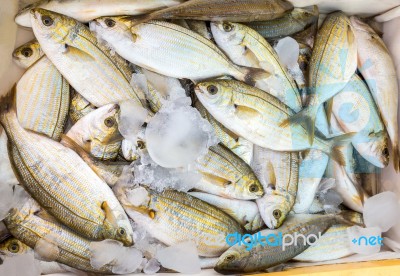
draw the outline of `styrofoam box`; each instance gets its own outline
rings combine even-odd
[[[321,13],[327,13],[338,10],[342,10],[348,14],[355,14],[363,16],[377,16],[376,20],[383,23],[383,38],[395,62],[400,88],[400,0],[289,0],[295,7],[303,7],[313,5],[318,5]],[[33,34],[30,30],[17,27],[13,19],[18,10],[18,2],[23,2],[24,5],[39,0],[1,0],[0,9],[0,95],[7,93],[13,85],[23,74],[23,70],[19,69],[12,61],[12,53],[15,48],[33,38]],[[369,262],[366,270],[358,270],[353,266],[346,265],[340,268],[329,270],[319,269],[324,272],[331,271],[330,275],[377,275],[374,273],[381,273],[387,275],[400,275],[400,261],[394,263],[389,261],[384,262]],[[400,200],[400,174],[395,173],[392,165],[390,165],[381,173],[381,191],[392,191],[396,193]],[[400,258],[400,254],[389,253],[375,256],[371,256],[367,259],[358,257],[354,257],[346,258],[346,262],[356,262],[368,260]],[[400,223],[384,234],[386,237],[399,242],[398,249],[400,252]],[[311,273],[316,273],[315,269],[306,269],[303,273],[299,271],[295,274],[304,275]],[[199,275],[221,275],[211,270],[205,270]],[[56,275],[74,275],[70,273]],[[339,260],[338,262],[342,262],[345,260]],[[172,275],[170,273],[163,275]],[[329,275],[324,273],[320,274]]]

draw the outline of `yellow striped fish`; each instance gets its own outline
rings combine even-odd
[[[291,109],[276,98],[261,90],[233,80],[214,80],[216,81],[203,82],[198,84],[195,89],[197,97],[214,118],[231,131],[261,147],[267,148],[277,151],[303,151],[307,149],[314,148],[323,151],[342,164],[345,162],[343,156],[338,147],[339,146],[350,142],[354,134],[348,134],[327,140],[317,137],[312,145],[308,142],[308,134],[305,128],[300,125],[291,125],[281,126],[281,122],[291,117],[294,113]]]
[[[18,63],[22,63],[29,68],[24,74],[18,82],[16,87],[17,91],[17,100],[18,118],[22,126],[27,129],[44,134],[55,140],[59,140],[62,133],[63,133],[67,118],[70,98],[70,86],[57,69],[46,56],[43,56],[37,41],[31,41],[15,50],[13,54],[14,58]]]
[[[19,124],[15,107],[15,88],[11,93],[0,99],[0,122],[6,132],[9,142],[9,155],[15,173],[20,182],[33,198],[51,214],[64,224],[85,237],[96,240],[109,239],[121,240],[125,245],[131,245],[133,231],[126,215],[120,204],[106,183],[99,178],[90,168],[74,151],[47,137],[27,131]]]
[[[148,233],[155,238],[168,245],[172,245],[187,240],[195,240],[199,255],[210,257],[218,256],[230,247],[225,240],[226,236],[231,233],[243,233],[243,229],[238,222],[222,211],[211,205],[186,193],[170,190],[165,190],[160,193],[152,190],[148,190],[149,200],[137,207],[129,203],[126,197],[124,186],[117,186],[114,191],[130,217],[139,225],[145,228]]]
[[[88,27],[81,23],[69,17],[42,9],[33,9],[31,14],[33,31],[40,44],[43,51],[46,55],[74,88],[79,93],[88,101],[97,107],[126,100],[135,100],[137,104],[146,106],[144,92],[138,88],[134,89],[130,84],[132,74],[132,70],[128,68],[127,62],[119,56],[111,53],[111,50],[104,45],[99,43],[95,36],[91,33]]]
[[[86,115],[95,110],[97,108],[94,106],[78,93],[71,87],[71,100],[69,112],[69,117],[74,124],[76,123]]]
[[[52,241],[59,250],[48,254],[54,254],[54,256],[49,256],[55,261],[83,271],[107,274],[112,274],[112,267],[108,264],[98,270],[93,268],[90,263],[91,252],[90,251],[90,245],[91,241],[78,235],[69,229],[54,220],[46,220],[50,215],[41,210],[37,203],[30,199],[26,202],[22,208],[18,209],[13,209],[4,221],[9,230],[15,238],[6,241],[0,245],[0,251],[4,250],[14,254],[23,254],[23,252],[35,247],[38,242],[45,239],[50,236],[55,237]]]

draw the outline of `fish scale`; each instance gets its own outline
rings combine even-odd
[[[41,57],[36,63],[27,70],[21,79],[17,82],[17,100],[18,118],[24,128],[32,130],[46,135],[55,140],[59,140],[63,132],[69,108],[70,88],[68,83],[50,61],[45,57]]]
[[[59,252],[58,256],[53,256],[57,262],[85,271],[101,273],[111,273],[112,269],[110,265],[106,265],[97,270],[92,267],[90,263],[91,254],[90,249],[90,245],[91,241],[78,235],[66,227],[54,221],[48,221],[35,214],[29,207],[28,201],[23,207],[17,210],[15,208],[5,220],[5,223],[12,235],[31,248],[35,248],[38,241],[45,238],[49,235],[55,235],[57,239],[52,242],[55,242]]]
[[[92,239],[98,239],[111,238],[120,239],[127,244],[132,244],[131,236],[118,238],[116,224],[126,230],[127,235],[131,235],[133,231],[121,206],[109,188],[75,152],[50,139],[38,134],[27,131],[20,126],[14,110],[3,110],[5,102],[0,109],[0,120],[7,134],[9,141],[9,150],[11,161],[21,183],[28,192],[53,215],[66,225],[74,229],[82,235]],[[115,224],[111,224],[102,207],[105,201],[108,205],[113,217],[120,220]]]

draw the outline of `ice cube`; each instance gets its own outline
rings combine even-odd
[[[144,187],[136,187],[138,188],[131,189],[127,191],[127,198],[129,202],[130,203],[135,206],[139,206],[149,200],[149,195],[147,191]]]
[[[141,128],[145,122],[148,115],[148,111],[144,108],[140,106],[134,101],[125,101],[120,103],[120,112],[119,123],[118,127],[120,132],[124,138],[130,141],[136,145],[136,138],[138,135]]]
[[[364,204],[364,209],[363,216],[366,227],[378,227],[384,232],[388,231],[390,228],[400,222],[400,215],[399,217],[400,207],[399,202],[396,194],[390,191],[388,191],[376,195],[367,199]]]
[[[0,178],[0,182],[3,186],[8,185],[17,185],[18,181],[14,174],[9,157],[8,153],[7,144],[7,136],[5,132],[1,126],[0,127],[0,173],[1,171]]]
[[[183,106],[173,109],[169,106],[165,107],[164,107],[150,121],[146,129],[145,137],[147,145],[147,149],[150,156],[158,165],[167,168],[173,168],[184,167],[195,162],[195,160],[206,154],[210,146],[215,145],[217,141],[212,126],[205,120],[201,116],[197,110],[189,106]]]
[[[367,255],[379,252],[383,243],[383,239],[381,236],[381,230],[379,227],[375,227],[363,228],[359,226],[353,226],[346,229],[349,240],[349,244],[352,251],[359,254]]]
[[[164,100],[174,101],[180,98],[184,98],[186,95],[185,89],[182,86],[178,79],[173,78],[158,74],[154,72],[143,69],[143,72],[147,79],[158,93],[161,95]]]
[[[153,274],[157,273],[160,269],[160,264],[157,260],[157,259],[152,258],[154,259],[150,259],[146,264],[143,269],[143,272],[146,274]]]
[[[3,220],[10,210],[10,209],[15,208],[21,207],[21,205],[25,203],[30,197],[23,188],[19,185],[10,185],[4,184],[0,182],[0,221]]]
[[[12,257],[5,257],[3,264],[0,265],[0,275],[15,276],[34,276],[41,275],[40,265],[39,261],[34,259],[33,253],[28,253],[24,254],[20,254]]]
[[[157,252],[156,257],[163,267],[175,270],[175,271],[188,274],[195,274],[201,272],[201,268],[200,259],[197,251],[196,244],[192,241],[186,241],[160,250]]]
[[[112,272],[118,274],[124,274],[133,272],[141,265],[143,256],[141,252],[135,248],[131,247],[124,247],[120,242],[113,240],[105,240],[100,242],[91,242],[90,246],[90,250],[91,254],[90,262],[93,268],[99,269],[105,265],[110,264],[112,265]]]
[[[286,66],[288,68],[293,68],[297,64],[300,50],[297,41],[290,37],[285,37],[279,41],[275,47],[275,49],[277,53],[282,64]]]

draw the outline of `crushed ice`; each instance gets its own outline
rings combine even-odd
[[[135,101],[131,100],[132,101],[126,101],[119,103],[120,107],[120,112],[118,128],[123,137],[132,143],[136,144],[136,140],[138,135],[141,128],[145,122],[148,115],[148,111],[143,107],[138,105]]]

